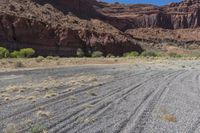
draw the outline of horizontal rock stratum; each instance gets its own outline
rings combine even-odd
[[[98,9],[103,15],[108,16],[111,18],[115,17],[116,21],[111,21],[114,19],[109,19],[108,22],[122,30],[125,30],[133,28],[142,28],[151,27],[171,29],[188,28],[195,28],[200,26],[200,1],[198,0],[186,0],[179,3],[172,3],[168,5],[159,7],[157,6],[145,4],[132,4],[134,5],[112,4],[102,3],[102,8]]]

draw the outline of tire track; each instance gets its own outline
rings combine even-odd
[[[148,84],[149,82],[154,80],[154,78],[150,79],[146,80],[148,81],[143,81],[143,83],[141,83],[137,86],[133,87],[129,86],[131,87],[128,87],[128,91],[127,91],[122,94],[120,94],[122,95],[117,97],[120,97],[114,100],[111,101],[115,101],[120,100],[124,98],[124,96],[127,96],[125,95],[129,93],[134,90],[135,90],[135,88],[139,89],[143,86],[145,85],[143,84]],[[67,132],[70,130],[64,129],[62,129],[61,133],[63,132]],[[155,78],[159,77],[157,75],[156,74]],[[76,124],[77,125],[77,123],[73,125],[73,128]],[[81,127],[83,127],[87,126],[85,125],[83,126]],[[161,73],[160,75],[162,75]],[[58,132],[57,130],[56,132]],[[75,130],[74,132],[76,132]]]
[[[120,129],[114,133],[124,132],[123,133],[135,132],[133,133],[141,133],[143,131],[144,127],[144,126],[147,122],[155,106],[164,92],[165,92],[167,87],[170,83],[172,81],[175,79],[180,75],[184,73],[185,72],[179,72],[179,73],[172,77],[168,77],[168,79],[166,84],[160,86],[160,90],[159,88],[154,92],[152,92],[144,98],[143,102],[139,105],[133,114],[131,114],[130,119],[126,120]],[[165,87],[163,89],[163,86],[167,86]],[[132,117],[135,116],[134,118]],[[169,80],[170,79],[172,80]],[[133,124],[134,123],[136,124]]]
[[[70,93],[65,95],[59,96],[61,97],[54,98],[42,103],[36,104],[31,108],[32,107],[26,107],[26,108],[25,111],[20,110],[17,114],[15,111],[15,113],[10,115],[5,118],[0,120],[1,122],[2,120],[2,123],[6,121],[6,119],[12,119],[13,116],[15,116],[15,119],[19,119],[27,115],[28,114],[29,114],[36,111],[38,106],[51,106],[59,103],[60,102],[64,101],[69,98],[66,96],[68,96],[72,95],[86,91],[90,89],[94,89],[92,88],[97,87],[99,86],[91,86],[93,87],[83,89],[76,92]],[[77,104],[73,105],[73,107],[82,105],[83,104],[87,102],[88,102],[90,101],[85,101],[81,103],[80,102],[77,106]],[[145,74],[148,74],[146,73],[137,73],[139,74],[135,74],[132,76],[137,76]],[[123,80],[125,78],[119,78],[119,80]],[[111,85],[114,81],[114,80],[110,82],[109,82]],[[104,84],[103,85],[107,84],[106,85],[108,84],[109,83],[107,83]],[[26,109],[30,109],[28,110],[26,110]],[[127,78],[129,78],[128,76]],[[69,108],[68,106],[67,108]]]

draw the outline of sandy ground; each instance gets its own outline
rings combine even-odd
[[[179,61],[196,60],[200,60],[200,58],[194,57],[175,58],[161,57],[146,57],[118,58],[57,58],[55,57],[51,59],[45,58],[41,59],[43,60],[36,58],[31,58],[25,59],[27,58],[11,59],[0,59],[0,72],[6,71],[11,72],[9,71],[24,70],[29,70],[38,69],[45,68],[43,69],[50,68],[56,68],[81,65],[86,65],[91,64],[89,65],[100,64],[98,65],[105,64],[137,64],[156,63],[162,63],[169,64],[181,60]]]
[[[68,66],[69,67],[28,70],[0,72],[0,132],[14,130],[20,133],[35,133],[37,132],[60,133],[135,133],[199,133],[200,131],[200,76],[200,61],[196,60],[174,60],[166,61],[155,60],[144,63],[135,63],[119,64],[121,63],[94,65]]]

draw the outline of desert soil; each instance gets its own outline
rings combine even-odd
[[[19,133],[33,132],[37,130],[43,130],[43,132],[54,133],[127,133],[187,133],[200,132],[200,61],[196,60],[176,60],[168,62],[162,62],[118,64],[87,65],[56,68],[2,72],[0,74],[0,133],[11,128],[15,130]]]

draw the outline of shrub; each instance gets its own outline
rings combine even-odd
[[[105,57],[110,58],[114,58],[116,57],[112,54],[109,54]]]
[[[156,57],[160,55],[156,52],[154,51],[144,51],[141,55],[145,57]]]
[[[30,133],[41,133],[47,130],[47,129],[44,125],[38,124],[36,124],[32,126],[29,130]]]
[[[51,60],[55,59],[54,58],[53,56],[47,56],[46,59]]]
[[[53,60],[57,60],[56,61],[60,59],[60,57],[59,56],[55,56],[54,58],[53,56]]]
[[[7,58],[9,56],[9,52],[6,48],[0,47],[0,58]]]
[[[32,48],[25,48],[23,49],[19,50],[21,51],[14,51],[9,55],[13,58],[29,58],[33,56],[35,52]]]
[[[77,48],[76,56],[79,57],[84,57],[85,55],[84,51],[83,50],[79,48],[78,50]]]
[[[9,55],[13,58],[21,58],[21,55],[19,51],[14,51]]]
[[[37,62],[41,62],[45,59],[44,58],[43,56],[39,56],[34,60]]]
[[[139,56],[139,53],[135,51],[131,51],[133,52],[124,53],[123,56],[126,57],[134,57]]]
[[[19,51],[21,55],[21,57],[25,57],[28,58],[32,57],[35,53],[35,50],[31,48],[25,48],[23,49],[22,49]]]
[[[172,52],[173,53],[169,53],[169,56],[174,58],[178,58],[182,57],[182,55]]]
[[[103,55],[104,54],[100,51],[95,51],[92,53],[92,57],[102,57]]]

